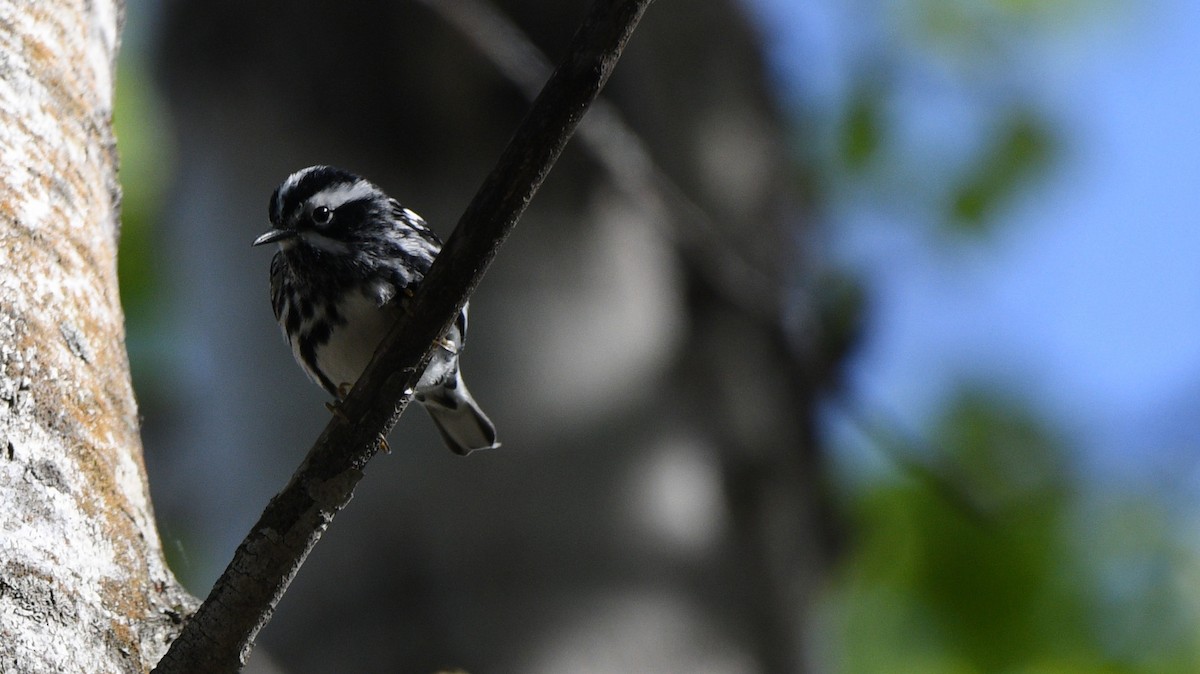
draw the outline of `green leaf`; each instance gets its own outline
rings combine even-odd
[[[862,169],[876,156],[882,143],[883,131],[882,113],[883,101],[882,92],[878,86],[868,84],[859,87],[850,97],[843,113],[840,137],[840,153],[846,166],[852,170]]]
[[[982,234],[987,233],[994,222],[998,210],[1047,166],[1055,152],[1055,138],[1042,119],[1024,110],[1010,113],[993,140],[980,155],[973,168],[967,171],[963,180],[953,188],[950,206],[950,225],[961,232]]]

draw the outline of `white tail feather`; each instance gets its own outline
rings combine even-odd
[[[432,419],[441,434],[446,445],[457,454],[465,456],[473,451],[498,447],[495,427],[471,396],[460,376],[456,378],[456,385],[452,387],[445,387],[433,392],[427,392],[420,401]]]

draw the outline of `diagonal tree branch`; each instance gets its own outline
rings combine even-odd
[[[540,94],[492,171],[462,216],[412,302],[412,313],[399,321],[285,488],[272,499],[202,604],[154,671],[159,674],[235,671],[245,662],[258,631],[265,625],[299,567],[337,512],[347,504],[367,465],[412,398],[413,389],[431,355],[433,341],[450,325],[532,198],[588,108],[606,82],[635,26],[651,0],[597,0],[570,44],[568,53]]]

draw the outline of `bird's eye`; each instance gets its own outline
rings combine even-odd
[[[331,221],[334,213],[327,207],[323,206],[319,206],[313,209],[310,216],[314,224],[321,226],[329,224]]]

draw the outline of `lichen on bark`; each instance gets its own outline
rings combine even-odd
[[[155,663],[176,628],[177,617],[191,602],[165,565],[149,499],[124,339],[124,324],[116,276],[119,195],[111,121],[114,69],[122,7],[116,0],[59,0],[35,3],[0,0],[0,503],[0,670],[8,672],[145,672]]]

